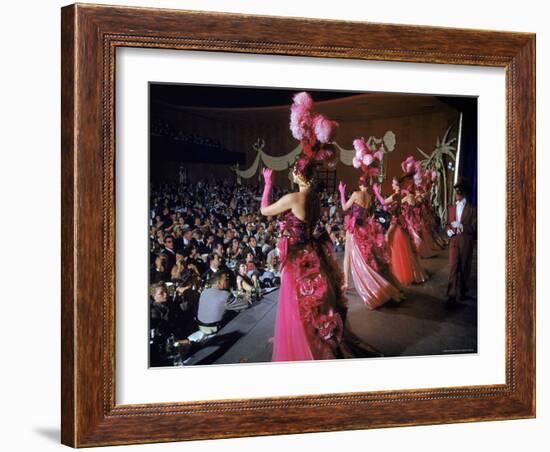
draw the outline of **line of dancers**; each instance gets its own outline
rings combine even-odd
[[[339,190],[343,211],[352,211],[346,218],[346,246],[344,260],[344,290],[348,289],[348,278],[351,273],[356,291],[369,309],[374,309],[391,300],[399,302],[403,299],[402,287],[427,281],[429,276],[423,268],[419,258],[434,257],[445,245],[440,236],[436,217],[430,206],[428,198],[431,186],[437,175],[430,170],[422,170],[420,163],[409,157],[402,165],[404,172],[400,178],[393,178],[392,185],[393,193],[387,197],[383,197],[378,183],[368,184],[368,178],[377,176],[381,164],[382,156],[380,152],[372,152],[363,140],[359,139],[354,142],[356,153],[353,164],[364,173],[359,177],[359,190],[353,192],[350,198],[346,200],[346,186],[340,181]],[[391,216],[390,225],[386,233],[375,217],[375,202]]]
[[[360,340],[351,330],[347,321],[347,302],[345,297],[351,273],[356,290],[368,308],[374,309],[391,300],[398,302],[404,298],[401,287],[414,283],[421,283],[429,279],[419,260],[419,256],[433,255],[442,245],[427,197],[435,173],[422,170],[419,163],[410,158],[403,163],[404,176],[393,180],[393,193],[384,199],[378,185],[369,183],[379,172],[383,156],[382,152],[370,149],[363,139],[354,140],[356,154],[352,165],[360,171],[359,188],[346,200],[346,186],[340,182],[339,189],[343,210],[351,213],[345,217],[346,241],[343,274],[339,268],[329,237],[315,228],[320,215],[319,198],[313,178],[317,165],[324,164],[335,167],[338,157],[330,144],[331,138],[339,124],[314,111],[312,97],[306,92],[295,94],[291,108],[290,128],[294,137],[302,143],[303,149],[293,169],[293,178],[299,191],[287,194],[272,203],[270,197],[272,186],[272,170],[263,169],[265,185],[261,201],[261,213],[266,216],[283,215],[279,223],[280,237],[277,244],[280,255],[281,283],[275,328],[273,361],[296,361],[354,357],[382,356],[380,352]],[[392,217],[387,232],[374,217],[376,201]]]

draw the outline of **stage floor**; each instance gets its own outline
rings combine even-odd
[[[447,278],[447,251],[442,251],[439,256],[422,260],[423,266],[432,275],[427,283],[405,287],[406,300],[398,304],[390,303],[372,311],[368,310],[353,289],[347,294],[349,306],[349,321],[353,330],[357,335],[387,356],[413,356],[477,352],[477,297],[472,297],[460,302],[452,309],[445,309]],[[239,314],[222,329],[213,341],[196,352],[186,361],[185,365],[267,362],[271,361],[272,343],[278,295],[278,290],[264,296],[257,304]],[[477,294],[476,261],[474,258],[472,273],[471,294]]]

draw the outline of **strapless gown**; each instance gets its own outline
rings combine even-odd
[[[314,236],[311,225],[299,219],[288,211],[279,224],[281,235],[278,242],[281,266],[281,281],[275,327],[273,361],[302,361],[341,358],[381,356],[379,352],[363,342],[350,330],[346,322],[347,312],[347,303],[341,289],[342,275],[335,258],[330,240]]]
[[[386,264],[388,259],[383,229],[368,213],[368,209],[354,203],[351,215],[346,217],[345,223],[347,231],[346,240],[347,253],[345,259],[349,259],[349,267],[356,291],[362,300],[369,309],[374,309],[391,300],[401,301],[402,295],[398,289],[388,281],[377,271],[381,263]]]
[[[394,207],[392,210],[391,231],[388,236],[388,243],[390,254],[390,270],[392,274],[401,285],[409,285],[413,283],[421,283],[427,281],[428,277],[421,264],[411,242],[407,229],[406,221],[399,207]]]
[[[434,257],[437,253],[438,246],[434,242],[421,216],[420,208],[407,205],[403,205],[403,214],[406,224],[408,233],[412,240],[415,249],[418,255],[423,258],[427,258]]]

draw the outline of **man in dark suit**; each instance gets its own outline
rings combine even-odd
[[[458,296],[465,298],[467,293],[476,233],[477,219],[477,215],[475,207],[468,203],[466,197],[468,184],[464,179],[459,179],[455,187],[456,203],[448,207],[448,219],[446,227],[446,231],[449,238],[449,270],[447,294],[447,305],[450,306],[454,305]]]
[[[257,245],[257,240],[255,236],[251,236],[249,240],[249,247],[248,249],[252,252],[254,256],[254,260],[257,264],[261,263],[264,259],[264,255],[263,255],[261,247]]]
[[[175,240],[173,236],[169,235],[164,238],[164,248],[161,252],[162,255],[166,257],[166,269],[169,275],[176,261]]]

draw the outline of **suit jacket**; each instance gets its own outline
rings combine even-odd
[[[477,229],[477,215],[476,208],[467,202],[463,210],[460,221],[463,225],[463,229],[462,234],[465,234],[473,238],[475,236]],[[448,207],[448,217],[447,221],[446,230],[452,229],[457,235],[458,233],[457,229],[452,227],[451,223],[457,220],[456,205],[454,204]]]

